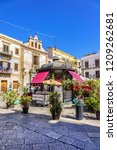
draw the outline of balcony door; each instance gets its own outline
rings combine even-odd
[[[1,91],[7,91],[7,81],[6,80],[2,80],[1,83]]]

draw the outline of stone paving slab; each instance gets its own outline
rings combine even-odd
[[[76,140],[75,140],[73,144],[72,142],[72,145],[80,149],[84,149],[85,147],[85,145],[86,143],[82,141]]]
[[[33,145],[33,150],[49,150],[49,148],[48,144],[36,144],[38,145]],[[29,150],[28,148],[27,150]],[[30,148],[30,150],[31,150],[31,149]]]
[[[62,143],[53,143],[49,144],[49,150],[66,150],[65,145]]]
[[[5,146],[0,146],[0,150],[5,150]]]
[[[52,131],[50,131],[50,132],[46,134],[48,136],[55,139],[59,139],[62,135]]]
[[[85,150],[100,150],[99,144],[97,147],[96,145],[87,143],[85,147]]]
[[[71,144],[76,140],[73,138],[65,136],[61,136],[59,139],[59,141],[61,141],[67,144]]]
[[[69,134],[69,136],[76,139],[80,141],[82,140],[83,142],[87,142],[92,143],[90,138],[88,137],[87,133],[81,132],[74,132],[70,131]]]
[[[19,138],[21,139],[7,139],[5,145],[20,145],[23,144],[21,145],[25,144],[25,139]]]
[[[90,138],[99,138],[100,137],[100,133],[87,133]]]
[[[65,146],[66,150],[82,150],[78,148],[71,145],[65,144]]]

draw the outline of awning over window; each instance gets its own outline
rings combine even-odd
[[[69,72],[72,76],[72,77],[78,81],[79,82],[84,82],[78,74],[73,71],[69,71]]]
[[[48,74],[50,72],[41,72],[37,73],[33,79],[32,78],[31,84],[42,83],[43,83],[43,82]]]

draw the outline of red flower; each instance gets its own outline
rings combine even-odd
[[[87,85],[83,85],[85,86],[82,86],[82,89],[85,91],[90,91],[91,89],[92,88]]]
[[[73,88],[74,92],[75,91],[79,90],[79,86],[78,85],[74,85]]]

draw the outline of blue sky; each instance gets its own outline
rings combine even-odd
[[[48,47],[55,46],[55,40],[51,35],[55,36],[56,38],[56,47],[78,58],[82,57],[85,54],[89,53],[98,52],[100,48],[100,4],[99,0],[0,0],[0,20],[3,20],[8,22],[25,28],[26,28],[31,30],[25,30],[18,28],[15,27],[0,21],[0,33],[2,33],[22,41],[25,42],[28,38],[30,34],[34,35],[35,33],[36,32],[46,34],[50,36],[41,35],[43,34],[38,34],[39,39],[42,40],[44,48]]]

